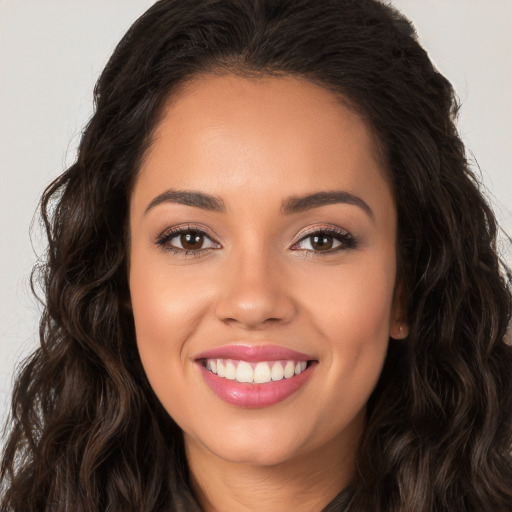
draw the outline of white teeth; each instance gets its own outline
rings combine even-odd
[[[268,383],[272,381],[278,381],[291,378],[301,373],[307,368],[307,361],[278,361],[251,363],[244,361],[217,359],[210,359],[205,362],[206,369],[220,377],[236,381],[242,383],[250,383],[261,384]]]
[[[253,381],[254,372],[251,366],[247,362],[241,361],[238,365],[236,372],[236,381],[244,383],[249,383]]]
[[[208,360],[206,364],[206,368],[213,373],[217,373],[217,364],[215,360]]]
[[[232,362],[228,362],[225,367],[225,378],[229,379],[230,380],[235,380],[237,371],[235,366]]]
[[[273,365],[271,372],[272,381],[278,381],[283,379],[284,375],[284,371],[282,365],[278,362]]]
[[[253,379],[255,383],[267,383],[271,381],[271,372],[269,364],[265,362],[259,362],[256,366],[254,370],[254,377]]]
[[[284,369],[284,377],[287,378],[291,378],[295,373],[295,366],[293,362],[292,361],[288,361]]]

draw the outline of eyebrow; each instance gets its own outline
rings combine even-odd
[[[153,199],[146,208],[144,213],[146,213],[153,208],[163,203],[175,203],[199,208],[210,211],[221,212],[225,212],[226,208],[225,207],[224,202],[221,198],[205,193],[193,191],[186,191],[170,189],[160,194]]]
[[[282,202],[281,210],[283,214],[290,214],[299,213],[310,209],[317,208],[322,206],[340,203],[348,204],[356,206],[360,208],[373,220],[374,214],[371,208],[364,200],[357,196],[348,192],[340,190],[334,191],[323,191],[303,196],[293,196]]]
[[[343,203],[357,206],[363,210],[371,219],[374,219],[373,211],[365,201],[359,197],[346,191],[339,190],[335,191],[323,191],[301,196],[292,196],[283,201],[281,207],[281,213],[288,215],[298,213],[311,209],[333,204]],[[201,192],[169,189],[155,197],[145,209],[145,214],[150,210],[158,205],[165,203],[170,203],[181,204],[215,212],[225,212],[226,208],[222,198]]]

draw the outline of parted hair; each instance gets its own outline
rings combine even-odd
[[[33,284],[42,287],[45,307],[40,324],[40,347],[22,363],[17,374],[0,471],[2,512],[139,512],[200,510],[191,493],[181,431],[160,404],[149,385],[137,351],[127,274],[129,244],[127,210],[132,186],[166,102],[186,81],[205,73],[232,73],[242,76],[299,76],[331,90],[363,118],[374,134],[398,210],[398,275],[407,306],[408,338],[391,341],[382,374],[367,406],[367,422],[357,457],[357,469],[349,490],[339,495],[325,510],[355,512],[511,512],[512,503],[512,349],[506,337],[511,315],[511,275],[499,257],[496,241],[498,227],[454,125],[459,107],[450,83],[436,70],[407,19],[391,7],[374,0],[160,0],[134,23],[117,47],[94,88],[95,111],[81,138],[76,161],[44,191],[40,208],[48,239],[47,259],[33,270]]]

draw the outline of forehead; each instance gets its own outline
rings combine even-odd
[[[165,107],[140,171],[133,195],[138,195],[137,188],[144,188],[146,200],[162,192],[162,188],[199,189],[217,195],[239,192],[250,189],[256,197],[260,190],[270,202],[273,194],[282,195],[284,185],[289,195],[309,193],[316,188],[325,189],[342,188],[350,192],[356,192],[365,187],[368,192],[381,193],[383,188],[388,188],[373,134],[361,117],[330,91],[305,79],[288,77],[243,78],[231,75],[203,75],[187,83],[171,96]]]

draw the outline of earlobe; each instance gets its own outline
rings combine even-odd
[[[390,337],[397,340],[407,338],[409,331],[408,325],[406,323],[401,321],[398,321],[393,323],[393,324],[390,328]]]
[[[405,319],[405,315],[404,313],[406,309],[405,304],[405,300],[403,287],[400,283],[396,286],[393,299],[393,303],[390,322],[390,337],[397,340],[407,338],[409,333],[409,327]]]

